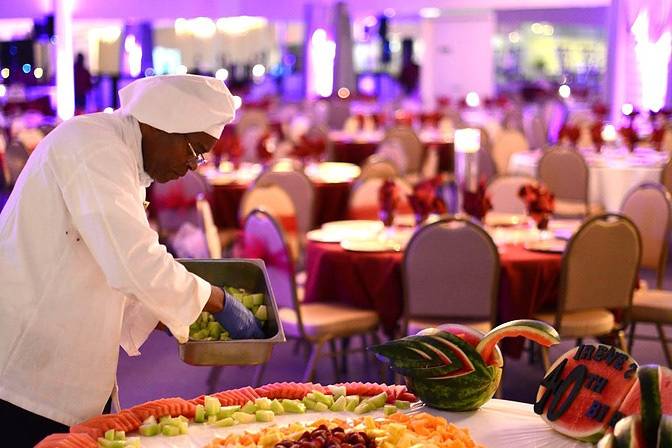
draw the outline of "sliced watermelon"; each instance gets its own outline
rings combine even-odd
[[[663,415],[661,418],[658,431],[658,439],[656,447],[659,448],[668,448],[672,447],[672,415]]]
[[[560,338],[558,333],[553,327],[542,321],[535,320],[521,319],[507,322],[496,327],[486,334],[476,347],[476,350],[480,353],[483,360],[487,363],[491,358],[493,350],[496,345],[502,338],[522,336],[546,347],[560,343]]]
[[[642,427],[642,421],[639,415],[631,415],[620,420],[616,425],[614,429],[614,448],[643,448],[652,447],[656,445],[647,445],[644,439]]]
[[[617,411],[638,377],[634,374],[637,364],[628,354],[613,347],[587,344],[572,349],[555,361],[539,389],[535,409],[549,425],[557,431],[570,437],[591,442],[597,442],[603,435],[622,415]],[[563,384],[560,396],[555,392]],[[579,371],[585,369],[584,375]],[[570,374],[574,375],[568,382]]]
[[[442,324],[435,328],[427,329],[423,330],[418,333],[419,335],[428,334],[433,334],[438,331],[442,331],[453,334],[468,343],[474,347],[481,341],[485,334],[474,328],[465,325],[449,323],[447,324]]]

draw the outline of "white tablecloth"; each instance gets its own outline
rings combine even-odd
[[[542,447],[565,448],[575,448],[592,447],[592,445],[573,440],[553,431],[542,419],[533,412],[532,405],[510,401],[493,399],[477,411],[459,413],[438,411],[431,408],[419,408],[420,411],[442,416],[458,426],[468,428],[474,441],[484,447],[499,448],[537,448]],[[200,448],[205,446],[217,436],[224,437],[232,432],[252,431],[267,425],[255,423],[227,428],[212,428],[206,425],[190,424],[189,434],[173,437],[141,437],[141,445],[146,448],[162,447],[185,448]],[[322,417],[347,418],[357,417],[352,413],[329,413],[290,414],[278,416],[273,424],[284,425],[296,421],[312,421]],[[378,417],[381,412],[371,414]]]
[[[645,149],[637,150],[633,154],[621,152],[609,154],[583,153],[589,166],[589,201],[602,204],[607,212],[616,212],[620,210],[621,204],[628,191],[639,184],[647,182],[659,182],[663,166],[669,158],[668,154]],[[542,156],[542,151],[531,151],[513,154],[509,160],[508,174],[521,174],[536,177],[538,159]]]

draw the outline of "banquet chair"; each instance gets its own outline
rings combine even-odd
[[[672,159],[665,164],[661,173],[661,184],[666,187],[668,191],[672,192]]]
[[[235,125],[236,134],[241,138],[252,128],[260,128],[264,130],[270,125],[266,111],[251,109],[249,110],[245,110],[240,113],[240,118]]]
[[[197,198],[196,203],[196,207],[198,214],[199,226],[204,234],[209,254],[209,258],[218,259],[222,257],[222,246],[218,230],[214,222],[212,211],[210,205],[205,196],[201,194]]]
[[[261,210],[253,210],[248,216],[244,225],[244,242],[245,250],[252,250],[249,254],[265,261],[269,279],[278,308],[278,313],[286,337],[307,343],[312,348],[303,375],[303,381],[310,381],[314,378],[318,360],[324,356],[332,356],[336,375],[338,370],[337,357],[345,354],[336,350],[336,343],[338,339],[364,335],[361,352],[367,357],[365,337],[369,333],[373,338],[374,342],[378,342],[377,332],[379,321],[377,313],[373,311],[360,309],[335,303],[303,303],[300,297],[295,283],[294,268],[283,231],[271,215]],[[259,385],[265,365],[258,368],[254,383]],[[325,344],[329,344],[329,351],[324,351]]]
[[[562,338],[577,339],[588,337],[616,337],[621,350],[627,350],[623,330],[628,323],[633,293],[637,278],[641,257],[642,247],[639,233],[635,225],[630,219],[618,214],[604,214],[592,218],[583,223],[568,243],[562,258],[562,267],[560,277],[558,301],[554,312],[535,313],[534,318],[548,323],[554,326]],[[542,358],[546,370],[550,367],[548,348],[542,347]],[[622,312],[621,322],[617,322],[614,312]]]
[[[348,215],[350,219],[379,220],[379,204],[378,193],[380,188],[385,180],[381,178],[370,178],[357,180],[352,188],[349,199],[348,210]],[[413,189],[406,181],[399,177],[392,178],[396,184],[399,195],[399,203],[396,210],[397,214],[411,213],[412,210],[408,202],[407,195],[412,194]]]
[[[555,196],[555,215],[563,217],[584,217],[588,215],[596,215],[602,212],[601,207],[597,204],[590,203],[588,195],[589,179],[589,168],[584,158],[578,151],[564,147],[558,147],[547,150],[539,160],[537,168],[537,178],[546,185]]]
[[[489,195],[492,206],[492,212],[501,213],[525,215],[527,212],[525,204],[518,195],[520,188],[526,184],[538,184],[537,180],[529,176],[517,175],[506,175],[496,177],[491,180],[486,189],[486,194]]]
[[[426,225],[416,232],[406,247],[402,264],[402,279],[404,298],[404,311],[402,329],[404,335],[414,334],[423,329],[448,322],[467,325],[483,332],[489,331],[495,325],[497,298],[500,274],[500,261],[497,249],[490,236],[478,225],[463,219],[447,219]]]
[[[662,152],[672,153],[672,125],[665,126],[666,127],[661,140],[659,150]]]
[[[503,129],[496,137],[492,145],[491,153],[493,157],[498,175],[507,173],[509,160],[512,154],[519,152],[524,152],[529,150],[529,145],[523,133],[517,130],[507,129]]]
[[[404,174],[412,174],[417,173],[421,170],[424,156],[424,149],[422,143],[413,129],[407,126],[399,126],[388,129],[381,144],[382,147],[387,143],[394,142],[398,143],[404,152],[406,162],[405,166],[399,165]]]
[[[633,188],[626,197],[621,208],[621,212],[628,217],[637,225],[642,241],[642,258],[641,267],[655,270],[657,277],[656,288],[640,287],[634,294],[631,315],[631,324],[629,334],[628,350],[631,351],[635,337],[648,340],[660,340],[668,365],[672,368],[672,357],[668,345],[669,341],[666,337],[663,326],[672,324],[672,291],[662,290],[666,264],[672,218],[672,199],[669,192],[662,185],[649,183]],[[656,327],[659,338],[653,338],[646,336],[636,336],[635,331],[637,322],[653,323]]]
[[[399,177],[399,170],[393,161],[384,157],[380,154],[373,154],[367,158],[362,166],[360,175],[359,175],[358,180],[363,181],[372,178],[381,178],[383,179]]]
[[[197,198],[202,195],[208,196],[209,188],[207,181],[197,172],[189,171],[186,175],[178,179],[165,183],[153,183],[149,192],[150,207],[154,209],[160,235],[166,239],[179,230],[183,224],[188,223],[198,227],[199,221],[196,205]]]

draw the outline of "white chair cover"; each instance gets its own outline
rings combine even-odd
[[[211,208],[209,203],[202,194],[197,200],[196,207],[199,215],[201,228],[205,236],[209,254],[209,258],[218,259],[222,257],[222,249],[218,231],[214,221]]]
[[[254,184],[260,187],[272,185],[276,185],[283,189],[289,196],[293,203],[296,214],[297,231],[301,234],[306,234],[313,226],[314,214],[314,198],[315,194],[313,184],[304,173],[296,170],[288,171],[278,171],[270,170],[261,173]]]
[[[510,156],[517,152],[529,151],[529,145],[525,137],[521,132],[516,130],[504,129],[497,136],[493,144],[491,153],[493,157],[498,174],[503,174],[507,172],[508,165]]]
[[[493,179],[488,185],[486,191],[490,198],[493,212],[517,214],[527,214],[525,203],[517,196],[522,185],[530,183],[535,184],[537,183],[536,179],[526,176],[511,175],[509,176],[500,176]]]

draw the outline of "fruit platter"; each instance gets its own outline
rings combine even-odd
[[[532,405],[493,399],[477,411],[460,413],[441,411],[427,407],[403,386],[350,382],[326,386],[316,383],[275,383],[256,388],[246,387],[191,399],[168,398],[151,401],[108,415],[98,416],[70,428],[70,434],[53,434],[38,444],[36,448],[59,448],[63,447],[102,448],[168,447],[181,448],[240,446],[245,447],[280,447],[309,446],[319,438],[331,441],[331,446],[370,447],[444,447],[451,448],[552,446],[562,448],[593,446],[566,437],[554,431],[532,412]]]

